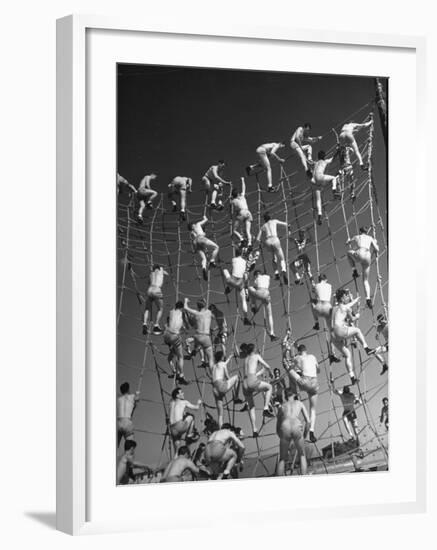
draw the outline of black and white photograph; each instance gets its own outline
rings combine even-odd
[[[129,64],[117,64],[117,221],[117,328],[117,387],[116,404],[117,458],[116,483],[120,485],[353,473],[360,475],[389,469],[388,237],[388,136],[389,80],[382,75],[363,76]]]

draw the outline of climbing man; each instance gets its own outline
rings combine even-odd
[[[334,393],[340,397],[344,409],[342,415],[343,422],[351,440],[355,439],[357,443],[359,443],[358,426],[358,422],[355,405],[362,404],[361,398],[356,397],[354,393],[350,391],[350,386],[345,385],[342,390],[333,388]]]
[[[289,227],[286,222],[271,218],[270,214],[267,212],[263,215],[264,223],[261,227],[257,236],[256,241],[260,243],[263,236],[265,247],[273,254],[273,261],[276,266],[275,273],[275,278],[280,279],[278,268],[279,265],[283,278],[285,284],[288,285],[288,281],[284,254],[277,233],[277,226],[285,227],[289,232]]]
[[[145,208],[152,209],[153,207],[152,201],[157,197],[158,193],[151,188],[151,182],[157,178],[156,174],[152,173],[143,177],[139,185],[136,196],[139,204],[137,219],[139,223],[143,223],[143,212]]]
[[[178,448],[177,456],[172,459],[167,466],[160,481],[161,483],[168,482],[177,482],[192,481],[194,478],[200,471],[191,459],[191,454],[189,448],[184,445]]]
[[[288,371],[290,378],[293,378],[299,388],[307,393],[309,401],[310,424],[309,435],[310,441],[314,443],[317,441],[315,434],[316,413],[318,397],[319,385],[317,376],[320,370],[316,357],[312,354],[308,354],[305,344],[300,344],[297,348],[298,353],[294,360],[294,366]]]
[[[297,128],[290,139],[290,146],[296,155],[297,154],[308,177],[312,177],[312,172],[308,165],[313,165],[312,154],[312,145],[310,144],[316,143],[322,139],[322,136],[312,137],[309,135],[312,127],[310,123],[306,123]]]
[[[223,312],[214,304],[210,304],[208,307],[212,314],[216,324],[214,340],[215,349],[221,349],[224,355],[226,352],[226,344],[228,335],[228,331],[227,322]]]
[[[198,399],[196,406],[185,399],[183,391],[180,387],[176,387],[172,392],[169,408],[169,413],[170,433],[176,451],[181,446],[183,437],[185,436],[185,442],[187,446],[199,439],[199,434],[194,425],[194,418],[192,414],[184,412],[187,408],[193,410],[199,410],[203,400]]]
[[[137,192],[137,190],[134,185],[129,183],[127,179],[117,173],[117,193],[120,194],[123,190],[124,188],[128,188],[135,196]]]
[[[121,384],[120,389],[121,396],[117,400],[117,423],[118,441],[117,446],[119,446],[122,438],[126,441],[134,439],[134,426],[132,420],[132,416],[139,399],[139,394],[138,390],[135,394],[129,393],[130,388],[129,383],[125,382]]]
[[[308,255],[304,252],[308,242],[308,238],[304,230],[299,230],[298,237],[293,239],[297,249],[298,255],[290,264],[290,268],[294,275],[296,285],[303,284],[303,275],[306,274],[312,283],[313,281],[313,276],[311,270],[311,263]]]
[[[133,469],[135,468],[139,470],[144,473],[149,471],[149,467],[139,462],[135,461],[135,450],[137,446],[136,442],[132,440],[126,440],[124,444],[124,453],[119,460],[117,467],[117,484],[124,485],[128,484],[130,479],[134,479],[135,475]]]
[[[299,456],[300,464],[300,475],[306,475],[307,471],[307,461],[305,451],[305,439],[307,436],[310,425],[310,419],[307,411],[304,405],[292,391],[288,389],[285,392],[285,401],[279,409],[277,417],[277,424],[276,431],[280,440],[279,455],[279,460],[277,466],[276,475],[281,476],[285,475],[285,464],[288,459],[290,447],[292,441]],[[305,424],[304,426],[299,417],[302,414]]]
[[[246,198],[246,187],[244,178],[241,178],[241,189],[240,193],[237,189],[233,189],[231,195],[232,197],[231,202],[233,209],[233,233],[239,240],[242,246],[246,246],[251,249],[252,244],[251,225],[253,218],[248,206]],[[244,230],[244,237],[238,230],[241,222]]]
[[[216,262],[219,251],[219,246],[211,240],[207,238],[203,228],[208,221],[208,217],[204,216],[203,219],[195,223],[188,223],[188,229],[191,233],[192,244],[195,252],[197,251],[201,259],[202,272],[204,280],[208,281],[207,268],[208,262],[207,253],[210,254],[209,264],[208,269],[216,266]]]
[[[159,324],[163,313],[163,298],[162,287],[164,280],[164,276],[168,276],[168,274],[163,267],[156,263],[153,267],[149,277],[149,286],[147,291],[147,295],[143,320],[143,335],[148,335],[148,321],[152,314],[152,307],[154,303],[158,309],[156,316],[155,322],[152,330],[153,334],[162,334],[162,330]]]
[[[259,353],[255,352],[255,347],[253,343],[241,345],[241,349],[244,350],[244,373],[243,390],[249,410],[250,420],[253,432],[253,437],[258,437],[258,431],[256,425],[256,414],[254,400],[255,393],[264,392],[264,403],[263,418],[272,418],[274,415],[269,409],[272,392],[272,388],[271,384],[260,379],[260,376],[267,370],[272,377],[272,369],[264,360]],[[258,370],[258,365],[261,365],[261,369]]]
[[[382,353],[388,353],[388,322],[384,314],[380,313],[377,317],[378,324],[376,328],[376,338],[381,342],[381,335],[384,339],[384,343],[380,343],[380,344],[375,350],[375,356],[382,366],[382,369],[379,375],[383,375],[388,369],[388,365]]]
[[[175,365],[174,371],[177,383],[180,385],[187,385],[188,383],[184,376],[184,356],[181,335],[181,330],[184,325],[184,318],[183,313],[184,305],[182,301],[177,301],[173,309],[170,310],[163,337],[164,338],[164,342],[169,348],[168,361],[171,365]]]
[[[270,284],[270,276],[257,270],[254,273],[254,281],[253,286],[248,286],[248,294],[252,304],[251,309],[254,316],[255,316],[261,304],[264,308],[264,311],[267,322],[267,328],[271,341],[275,341],[279,338],[274,334],[273,317],[270,292],[269,288]],[[258,308],[257,302],[261,302]]]
[[[259,146],[256,150],[259,159],[258,163],[246,167],[246,172],[249,177],[257,168],[261,168],[266,170],[267,179],[268,185],[268,191],[273,192],[274,190],[272,180],[272,172],[270,160],[271,158],[275,158],[281,164],[286,161],[277,155],[277,151],[285,147],[285,144],[281,142],[279,143],[274,142],[270,143],[266,143]]]
[[[354,279],[358,278],[359,274],[356,268],[356,264],[357,262],[361,264],[363,276],[363,284],[365,292],[366,302],[367,306],[372,310],[372,304],[369,281],[370,267],[373,253],[378,254],[379,252],[379,248],[376,239],[367,234],[369,230],[366,226],[359,229],[359,234],[349,239],[346,244],[355,248],[347,251],[347,256],[350,264],[353,269],[352,275]]]
[[[339,135],[339,140],[340,146],[352,148],[358,160],[359,164],[362,169],[367,169],[363,162],[361,154],[355,138],[355,134],[361,129],[370,127],[373,122],[373,114],[371,113],[367,122],[362,124],[351,122],[344,124]]]
[[[187,192],[191,194],[192,183],[192,179],[188,177],[178,176],[173,178],[173,179],[169,185],[168,184],[169,190],[168,196],[172,202],[173,212],[177,212],[177,203],[175,200],[176,196],[179,196],[180,204],[180,215],[182,220],[186,220]]]
[[[230,477],[232,470],[237,463],[241,463],[245,448],[244,444],[240,440],[229,423],[225,423],[219,430],[213,432],[210,436],[205,449],[205,460],[206,464],[211,470],[213,478],[220,479],[226,479]]]
[[[213,389],[213,393],[216,403],[218,418],[218,425],[221,429],[223,422],[223,416],[224,410],[223,403],[226,393],[236,386],[236,393],[238,396],[238,387],[239,379],[238,375],[229,376],[227,368],[229,363],[234,355],[229,356],[228,359],[224,360],[224,353],[218,350],[215,354],[215,363],[212,371]]]
[[[276,407],[281,406],[284,400],[284,393],[287,388],[285,382],[283,375],[282,376],[279,368],[275,368],[273,371],[273,378],[271,384],[273,389],[272,396],[272,405]]]
[[[206,191],[210,199],[210,208],[216,208],[219,210],[223,210],[222,192],[223,194],[223,185],[231,185],[231,182],[223,179],[221,175],[226,165],[224,160],[219,160],[217,165],[210,166],[202,178]]]
[[[244,317],[243,321],[245,325],[251,325],[251,322],[247,319],[248,310],[245,285],[247,277],[246,270],[247,272],[247,262],[243,257],[240,249],[236,249],[235,255],[232,259],[232,274],[230,274],[228,269],[223,269],[223,275],[226,283],[225,294],[229,294],[232,287],[238,290],[240,296]]]
[[[384,423],[386,429],[388,432],[389,426],[389,408],[388,406],[389,402],[387,397],[386,397],[382,399],[383,406],[381,410],[380,419],[380,424]]]
[[[349,325],[348,322],[357,320],[360,314],[354,314],[352,309],[355,304],[359,304],[360,296],[352,300],[350,292],[346,289],[339,289],[336,293],[337,304],[332,311],[331,340],[336,349],[343,354],[345,360],[348,373],[351,378],[351,384],[354,385],[356,381],[352,360],[352,355],[348,347],[348,341],[355,336],[362,346],[368,355],[374,354],[374,350],[369,348],[362,332],[358,327]]]
[[[211,323],[213,318],[213,314],[211,310],[207,308],[206,303],[202,298],[197,303],[198,310],[191,309],[188,305],[189,300],[185,297],[184,306],[184,310],[192,316],[194,320],[195,330],[194,339],[196,347],[203,350],[204,358],[202,365],[204,367],[209,366],[211,373],[214,364],[213,357],[213,348],[210,334],[211,332]]]
[[[322,192],[324,188],[328,184],[332,186],[333,195],[337,193],[337,184],[338,180],[337,176],[325,174],[325,171],[332,162],[336,158],[336,154],[329,158],[326,158],[326,153],[322,150],[318,152],[318,159],[314,167],[314,174],[312,180],[316,198],[317,220],[318,225],[322,225]]]

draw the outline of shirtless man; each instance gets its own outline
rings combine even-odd
[[[118,464],[117,469],[117,484],[124,485],[128,484],[130,479],[134,479],[134,474],[133,469],[136,468],[143,472],[147,472],[150,469],[145,465],[136,461],[135,460],[135,451],[137,444],[134,440],[126,440],[124,444],[124,453],[121,457]]]
[[[334,393],[338,395],[341,399],[344,410],[343,409],[342,417],[344,425],[351,439],[355,439],[358,443],[359,440],[358,431],[358,422],[355,407],[356,404],[360,404],[362,403],[361,399],[356,397],[354,393],[351,392],[349,386],[345,385],[342,390],[336,389],[334,387]]]
[[[152,201],[157,197],[158,193],[151,188],[151,182],[157,178],[156,174],[152,173],[144,176],[140,183],[139,187],[137,191],[137,199],[139,203],[139,207],[137,219],[138,219],[139,223],[143,223],[143,212],[145,208],[149,209],[153,208]]]
[[[173,458],[167,466],[161,479],[160,483],[169,482],[180,482],[193,480],[193,477],[199,473],[199,469],[193,462],[190,457],[190,449],[184,445],[178,448],[177,456]]]
[[[226,164],[223,160],[219,160],[217,165],[210,166],[202,178],[207,193],[210,197],[210,208],[216,208],[219,210],[223,209],[222,195],[223,185],[231,185],[231,182],[223,179],[221,175]]]
[[[143,335],[148,335],[148,321],[152,314],[152,306],[154,302],[158,309],[153,330],[153,334],[162,334],[162,330],[159,324],[163,313],[163,300],[162,287],[164,280],[164,276],[168,276],[168,273],[159,264],[155,264],[153,267],[149,277],[149,286],[147,291],[147,295],[143,320]]]
[[[213,316],[212,312],[207,308],[204,300],[202,299],[197,302],[198,310],[191,309],[188,305],[189,300],[185,297],[184,308],[193,318],[195,323],[195,332],[194,337],[195,345],[203,350],[204,356],[206,363],[209,367],[211,373],[214,365],[212,343],[210,334],[211,332],[211,323]],[[206,366],[204,363],[202,366]]]
[[[380,313],[377,317],[378,324],[376,328],[376,337],[380,342],[382,336],[385,342],[380,344],[375,350],[375,356],[382,366],[382,369],[379,375],[383,375],[388,369],[388,365],[385,360],[382,354],[388,352],[388,322],[384,314]]]
[[[209,304],[208,308],[211,312],[216,323],[216,333],[214,339],[214,345],[217,347],[214,349],[221,349],[224,355],[226,352],[226,344],[227,340],[228,332],[227,322],[223,312],[214,304]]]
[[[289,376],[294,379],[299,388],[307,393],[309,401],[310,423],[309,437],[311,442],[315,443],[317,440],[314,433],[316,418],[316,412],[318,397],[319,385],[317,377],[320,370],[317,360],[315,356],[307,353],[307,349],[304,344],[300,344],[297,349],[298,354],[295,358],[293,368],[289,372]],[[300,375],[297,371],[301,373]]]
[[[312,144],[321,140],[323,136],[313,137],[310,136],[311,127],[311,123],[305,123],[304,125],[297,128],[290,139],[290,148],[297,154],[308,177],[312,177],[312,172],[308,165],[313,163],[312,158]]]
[[[242,257],[241,250],[236,250],[234,258],[232,258],[232,276],[227,268],[223,269],[223,275],[226,281],[225,294],[229,294],[231,291],[231,287],[236,289],[239,291],[244,317],[243,321],[245,325],[251,325],[251,324],[247,317],[248,310],[245,285],[247,277],[246,273],[247,269],[247,261]]]
[[[352,278],[358,278],[359,276],[358,272],[355,266],[357,262],[361,264],[363,276],[363,284],[365,292],[366,302],[367,306],[372,310],[372,305],[369,280],[370,268],[373,253],[378,254],[379,252],[379,248],[376,240],[368,234],[368,228],[362,226],[359,230],[359,235],[354,236],[345,243],[355,248],[347,251],[347,256],[350,264],[353,269]]]
[[[273,143],[266,143],[259,146],[256,150],[259,160],[259,162],[253,165],[246,167],[246,172],[249,177],[255,169],[260,167],[266,170],[267,179],[268,183],[268,191],[270,192],[274,191],[272,180],[272,171],[271,167],[270,158],[274,158],[281,164],[286,161],[277,155],[278,150],[285,147],[285,144],[281,142],[282,143],[271,142]]]
[[[253,220],[252,214],[250,213],[246,198],[246,187],[244,178],[241,178],[241,189],[240,193],[237,189],[233,189],[231,195],[231,202],[233,209],[234,220],[233,221],[233,233],[239,240],[242,246],[247,246],[250,250],[252,245],[251,224]],[[238,231],[240,223],[244,226],[244,236]]]
[[[240,347],[244,350],[244,373],[243,390],[249,410],[250,420],[253,432],[253,437],[258,437],[258,433],[256,425],[256,414],[254,400],[254,395],[259,392],[264,392],[264,403],[263,418],[271,418],[275,415],[269,411],[269,406],[272,393],[272,385],[260,379],[259,376],[267,370],[272,377],[272,369],[264,360],[259,353],[255,352],[255,348],[254,344],[250,343]],[[261,365],[262,368],[258,370],[258,365]]]
[[[212,373],[213,385],[213,393],[216,403],[218,415],[218,424],[221,429],[223,422],[223,412],[224,414],[223,401],[226,393],[239,383],[239,379],[238,375],[229,376],[227,367],[233,356],[229,356],[227,360],[224,361],[224,353],[218,350],[215,354],[215,362]],[[236,389],[238,395],[238,385]]]
[[[384,422],[385,427],[388,432],[389,426],[389,410],[388,406],[389,402],[387,397],[386,397],[382,399],[383,406],[381,410],[380,418],[380,422],[381,424]]]
[[[303,284],[303,280],[300,273],[301,271],[308,276],[311,282],[313,281],[313,276],[311,270],[311,264],[310,260],[308,256],[304,251],[308,242],[308,238],[303,230],[299,230],[298,238],[293,239],[297,248],[298,256],[290,264],[290,268],[294,275],[296,285]]]
[[[271,383],[273,389],[272,396],[272,405],[277,407],[283,403],[284,399],[284,393],[287,388],[285,382],[283,375],[282,376],[279,368],[275,368],[273,372],[274,374]]]
[[[184,325],[183,309],[184,305],[182,301],[177,301],[173,309],[170,310],[167,323],[165,327],[163,338],[165,343],[169,348],[168,360],[171,366],[175,362],[175,368],[176,382],[181,385],[187,385],[188,383],[184,376],[184,356],[181,336],[180,332]]]
[[[330,329],[331,324],[332,304],[331,305],[332,293],[332,286],[328,282],[326,274],[319,275],[319,282],[312,288],[316,298],[311,302],[311,307],[315,323],[312,329],[317,331],[320,330],[319,318],[321,317],[325,319],[327,325]],[[329,357],[330,363],[337,362],[341,362],[335,355],[332,350],[330,342],[328,343],[329,349]]]
[[[230,477],[232,470],[236,463],[241,462],[245,449],[244,445],[234,432],[230,424],[226,423],[219,430],[212,433],[207,443],[205,451],[205,459],[206,463],[211,470],[214,477],[218,479],[225,479]]]
[[[270,276],[266,274],[262,274],[257,269],[254,273],[254,285],[247,288],[252,305],[251,309],[254,316],[255,316],[259,308],[257,304],[258,300],[264,308],[265,316],[267,320],[267,328],[271,341],[275,341],[279,338],[274,334],[273,317],[270,292],[269,288],[270,284]]]
[[[207,253],[211,254],[210,255],[209,268],[215,267],[217,258],[219,251],[219,246],[211,240],[207,238],[203,228],[208,221],[208,219],[205,215],[202,220],[198,222],[188,224],[188,229],[190,232],[195,253],[197,251],[201,259],[201,263],[204,280],[208,281],[207,268],[208,261],[207,258]]]
[[[186,202],[187,192],[191,194],[192,179],[187,177],[176,176],[168,186],[169,190],[168,196],[171,201],[173,209],[173,213],[177,211],[177,204],[175,200],[176,195],[179,195],[180,201],[180,211],[181,219],[184,220],[186,219]]]
[[[266,212],[263,217],[265,222],[260,229],[256,239],[257,242],[261,242],[261,238],[263,237],[265,247],[272,252],[273,260],[276,265],[275,278],[279,280],[279,275],[278,266],[280,266],[284,281],[284,283],[288,285],[288,281],[284,254],[277,233],[277,227],[279,226],[287,228],[289,230],[287,223],[271,218],[270,214]]]
[[[121,396],[117,400],[117,421],[118,441],[117,446],[119,446],[122,438],[126,440],[134,440],[134,426],[132,420],[132,416],[139,399],[139,391],[134,394],[129,393],[130,385],[125,381],[120,387]]]
[[[188,445],[198,440],[200,435],[194,426],[194,419],[193,415],[189,413],[185,413],[185,409],[198,410],[202,404],[202,400],[200,398],[195,405],[184,399],[184,394],[181,388],[177,387],[172,391],[169,409],[170,432],[176,451],[181,445],[183,436],[185,436],[185,443]]]
[[[326,155],[325,151],[318,151],[318,159],[314,167],[314,174],[312,181],[314,187],[316,199],[316,206],[318,219],[317,220],[318,225],[321,225],[322,221],[322,191],[326,185],[331,184],[334,195],[337,191],[337,176],[325,174],[325,170],[332,162],[335,159],[336,155],[326,159]]]
[[[373,122],[373,115],[371,112],[369,121],[365,123],[361,124],[352,122],[344,124],[339,135],[339,140],[340,146],[352,148],[358,160],[359,164],[362,169],[367,169],[363,163],[362,157],[359,150],[354,134],[363,128],[368,128]]]
[[[356,384],[356,379],[352,362],[352,356],[348,346],[348,341],[355,336],[361,344],[368,355],[374,354],[374,350],[369,348],[362,332],[358,327],[348,325],[349,320],[355,321],[359,316],[353,313],[352,309],[355,304],[359,304],[360,298],[351,299],[350,292],[344,289],[339,289],[336,293],[336,299],[338,303],[332,310],[331,341],[337,350],[342,353],[345,359],[347,369],[350,376],[352,385]]]
[[[310,423],[310,419],[307,411],[303,403],[290,390],[286,390],[285,395],[286,402],[279,408],[277,419],[277,424],[276,431],[280,440],[279,455],[279,459],[276,472],[277,477],[285,475],[285,463],[288,459],[291,442],[293,442],[299,456],[300,464],[300,475],[306,475],[307,471],[307,461],[305,451],[305,439],[308,433]],[[299,418],[302,413],[305,423],[305,427]]]
[[[134,195],[138,192],[134,185],[130,184],[127,179],[124,178],[124,177],[117,173],[117,193],[120,194],[125,187],[129,189]]]
[[[342,181],[342,191],[348,186],[350,186],[350,197],[353,202],[355,199],[355,187],[353,175],[353,167],[351,159],[351,152],[354,150],[348,146],[344,147],[344,146],[339,149],[340,168],[339,173],[339,177]]]

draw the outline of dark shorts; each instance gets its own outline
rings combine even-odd
[[[347,418],[350,421],[354,422],[357,418],[356,412],[353,409],[352,411],[344,410],[342,416]]]

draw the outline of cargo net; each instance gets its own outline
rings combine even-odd
[[[309,274],[301,273],[302,283],[297,285],[289,264],[299,255],[294,240],[302,230],[309,239],[305,251],[310,260],[314,282],[319,274],[326,274],[334,290],[347,287],[361,296],[359,325],[364,336],[377,346],[375,339],[378,313],[383,313],[387,319],[387,237],[372,175],[373,147],[373,125],[357,133],[357,143],[368,169],[363,171],[352,154],[352,172],[339,171],[339,192],[334,198],[329,189],[324,190],[322,224],[318,224],[313,188],[296,155],[290,155],[281,167],[272,192],[268,194],[262,171],[246,178],[246,197],[253,217],[252,234],[257,235],[265,212],[291,226],[291,232],[279,234],[286,261],[288,283],[274,279],[271,255],[261,248],[256,267],[273,276],[270,289],[277,342],[270,341],[262,309],[253,317],[251,326],[244,326],[240,300],[236,290],[226,295],[222,267],[230,268],[237,244],[232,234],[231,188],[224,198],[224,211],[210,210],[206,199],[196,203],[189,199],[203,197],[199,191],[188,196],[186,221],[172,211],[167,194],[158,195],[141,225],[136,220],[137,205],[134,197],[120,196],[118,203],[118,249],[119,271],[118,284],[117,373],[118,383],[128,381],[140,396],[133,418],[138,458],[150,465],[150,471],[136,478],[137,483],[155,482],[174,453],[169,428],[169,402],[176,383],[162,335],[142,335],[142,321],[150,271],[154,264],[161,264],[169,274],[163,285],[164,310],[163,321],[177,300],[189,298],[192,308],[200,298],[222,311],[227,321],[226,356],[238,351],[242,343],[252,342],[270,367],[281,369],[281,379],[289,380],[282,364],[281,341],[289,328],[294,342],[305,343],[309,353],[315,354],[321,369],[318,379],[320,386],[315,432],[318,441],[305,443],[310,473],[331,473],[388,468],[388,432],[379,421],[382,397],[387,393],[388,376],[379,376],[381,365],[375,356],[367,356],[354,341],[350,347],[358,383],[350,389],[362,401],[357,407],[359,443],[351,441],[343,425],[341,400],[332,390],[351,383],[343,361],[330,364],[330,345],[326,324],[320,319],[320,330],[314,330],[311,309],[312,289]],[[235,403],[230,390],[225,401],[224,421],[242,429],[245,447],[244,466],[234,475],[242,477],[274,476],[278,458],[279,440],[276,434],[276,418],[264,420],[257,437],[253,438],[248,413]],[[201,438],[189,448],[194,458],[209,438],[208,426],[217,416],[209,370],[201,367],[201,354],[191,357],[190,339],[193,329],[182,335],[185,348],[184,374],[189,384],[184,390],[186,398],[193,403],[200,398],[204,404],[194,416]],[[379,255],[373,257],[370,276],[372,309],[366,306],[361,280],[352,277],[346,253],[346,240],[358,233],[361,226],[367,226],[379,244]],[[209,238],[219,245],[218,265],[204,279],[198,254],[194,252],[186,222],[199,220],[206,214],[209,220],[206,232]],[[333,154],[338,146],[338,133],[343,123],[328,130],[322,139],[328,156]],[[291,445],[286,474],[299,472],[297,454]],[[229,374],[242,374],[243,361],[235,356],[228,366]],[[370,101],[346,120],[365,118],[372,106]],[[254,397],[258,424],[262,416],[263,396]],[[212,336],[213,343],[218,330],[213,323]],[[301,391],[301,398],[306,404],[307,394]]]

